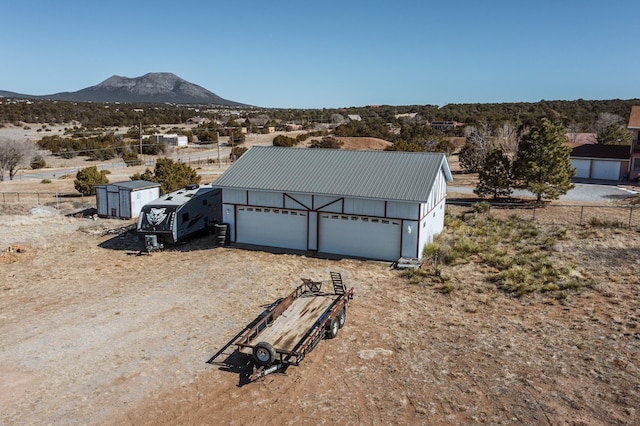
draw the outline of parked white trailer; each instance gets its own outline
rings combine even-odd
[[[208,232],[213,229],[214,225],[221,222],[221,190],[209,184],[198,185],[192,184],[184,188],[162,196],[155,200],[143,206],[138,222],[137,231],[139,238],[144,241],[148,241],[148,237],[154,237],[158,243],[174,244],[185,240],[197,234]]]

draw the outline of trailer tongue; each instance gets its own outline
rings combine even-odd
[[[354,289],[347,290],[340,273],[330,272],[331,282],[318,282],[307,279],[288,296],[272,306],[260,321],[244,333],[234,342],[239,352],[253,357],[254,362],[253,373],[248,379],[252,381],[291,365],[298,365],[311,350],[324,338],[333,339],[345,323],[347,305],[353,297]],[[332,284],[332,292],[322,292],[322,284]]]

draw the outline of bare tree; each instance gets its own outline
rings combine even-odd
[[[507,157],[510,162],[514,162],[518,154],[519,144],[521,136],[519,128],[511,122],[506,122],[495,129],[496,145],[501,148],[503,154]]]
[[[599,113],[597,120],[594,125],[594,132],[599,135],[607,129],[610,125],[620,123],[624,121],[624,119],[618,115],[610,113]]]
[[[22,167],[27,166],[34,150],[33,144],[27,140],[19,140],[4,138],[0,138],[0,182],[4,180],[6,173],[11,181],[17,173]]]

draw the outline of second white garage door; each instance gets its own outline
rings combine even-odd
[[[244,207],[238,207],[236,221],[237,234],[236,241],[240,243],[278,247],[301,250],[307,250],[307,212],[282,209]]]
[[[619,175],[621,166],[619,161],[605,161],[593,160],[592,167],[591,179],[613,180],[617,180],[621,177]]]
[[[390,220],[357,216],[330,214],[320,214],[319,233],[319,252],[338,254],[374,259],[394,261],[400,257],[401,239],[401,222],[397,220]]]

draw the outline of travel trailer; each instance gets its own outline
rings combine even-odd
[[[145,242],[148,250],[152,248],[157,248],[163,244],[173,244],[184,241],[195,235],[208,232],[214,229],[214,225],[221,222],[221,191],[210,184],[197,185],[191,184],[182,189],[166,194],[143,206],[138,220],[137,231],[139,238]]]

